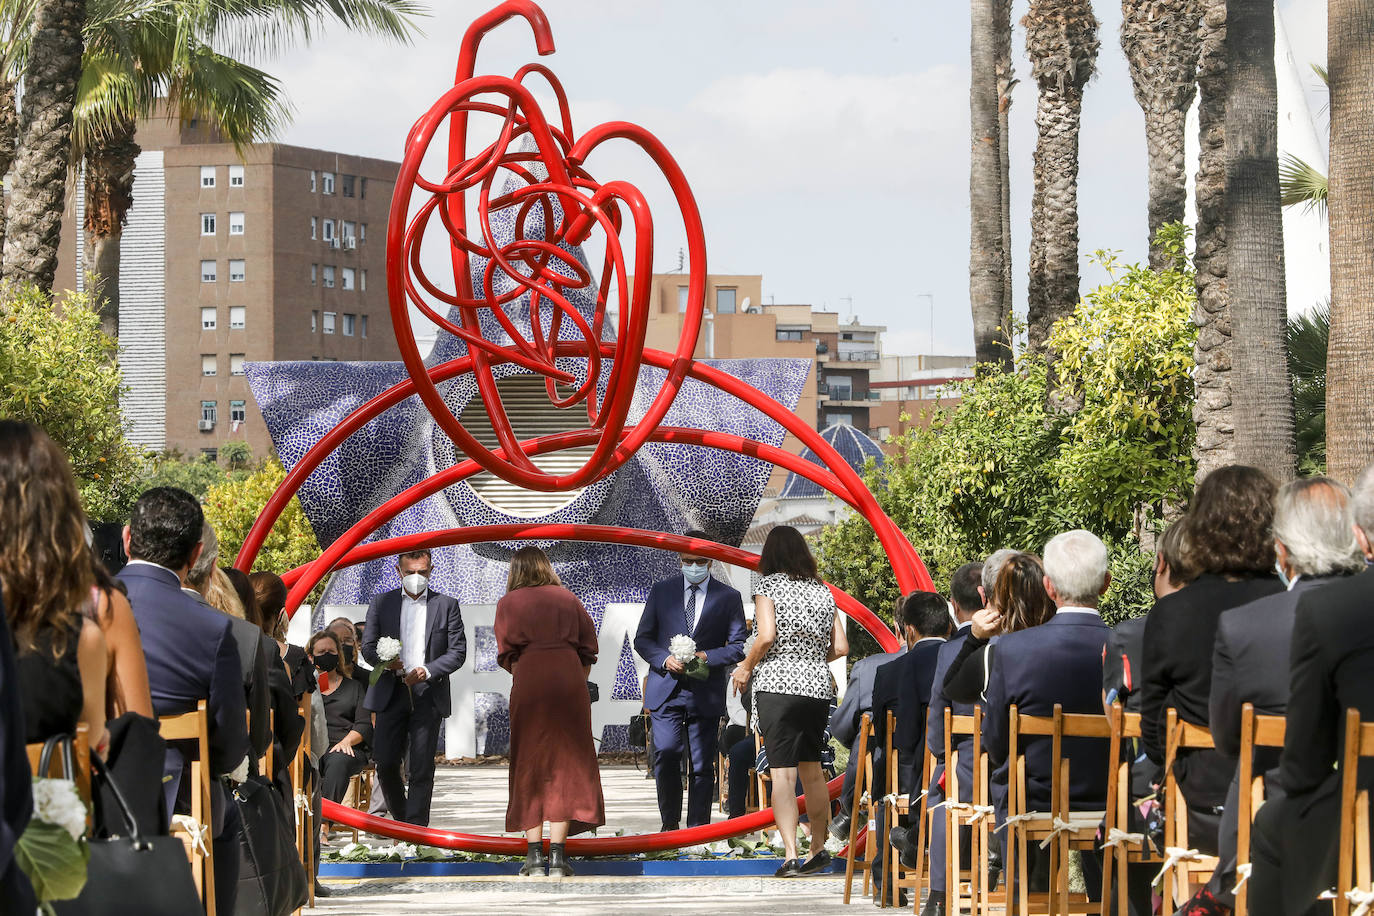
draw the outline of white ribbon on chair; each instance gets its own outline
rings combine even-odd
[[[975,826],[981,821],[991,816],[995,815],[995,807],[988,805],[972,805],[972,815],[968,823],[970,827]]]
[[[1000,831],[1015,824],[1034,820],[1043,819],[1049,815],[1041,812],[1026,812],[1020,814],[1008,816],[1004,823],[993,832]]]
[[[1124,844],[1143,845],[1145,838],[1144,833],[1135,833],[1124,831],[1115,827],[1109,829],[1107,838],[1101,845],[1103,849],[1120,846]]]
[[[1153,880],[1151,885],[1158,884],[1170,870],[1182,862],[1189,861],[1197,861],[1203,858],[1197,849],[1187,849],[1179,847],[1165,847],[1166,858],[1162,867]]]
[[[295,807],[298,811],[303,810],[308,810],[311,806],[311,800],[309,796],[302,792],[297,792],[294,797],[294,801]]]
[[[1374,907],[1374,890],[1364,890],[1355,888],[1348,891],[1344,895],[1349,902],[1356,905],[1356,909],[1352,912],[1351,916],[1367,916]]]
[[[207,841],[209,827],[198,822],[188,815],[174,815],[171,821],[172,828],[179,828],[190,837],[193,848],[199,851],[203,855],[209,856]]]
[[[1074,832],[1086,829],[1095,828],[1100,824],[1100,819],[1095,817],[1091,819],[1082,818],[1076,819],[1070,817],[1067,821],[1055,815],[1052,824],[1052,829],[1039,845],[1041,849],[1047,849],[1059,834],[1066,832]]]
[[[1232,894],[1238,893],[1251,877],[1252,871],[1252,864],[1250,863],[1236,865],[1237,883],[1233,889]]]

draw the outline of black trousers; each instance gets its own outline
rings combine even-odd
[[[728,752],[729,762],[728,779],[729,783],[728,816],[732,818],[743,816],[746,812],[747,801],[751,771],[756,761],[755,743],[752,734],[746,733],[746,737],[742,738],[731,745]]]
[[[656,753],[654,768],[658,802],[662,824],[670,826],[680,823],[682,808],[682,764],[684,755],[689,755],[691,770],[689,782],[686,827],[710,824],[710,813],[715,791],[715,770],[719,724],[719,716],[704,716],[691,711],[682,697],[675,697],[650,714]]]
[[[355,747],[355,755],[332,751],[325,754],[320,761],[322,796],[332,801],[341,802],[347,793],[348,785],[352,776],[360,772],[366,764],[367,758],[361,749]]]
[[[439,730],[443,722],[429,691],[417,695],[408,690],[394,690],[387,708],[376,713],[373,746],[373,757],[378,777],[391,815],[394,819],[425,827],[429,822]],[[401,781],[402,758],[406,759],[406,782]]]

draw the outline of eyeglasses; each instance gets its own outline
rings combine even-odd
[[[702,560],[694,561],[682,560],[680,564],[684,567],[705,567],[709,565],[710,561],[708,560]]]

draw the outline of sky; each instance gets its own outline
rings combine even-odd
[[[762,274],[764,302],[806,303],[887,327],[888,353],[972,353],[972,329],[968,304],[969,16],[964,3],[904,0],[700,0],[689,4],[647,0],[543,0],[559,51],[540,60],[555,70],[567,90],[576,131],[610,120],[631,120],[658,136],[682,165],[703,215],[710,273]],[[289,144],[399,160],[410,125],[452,84],[459,42],[468,22],[495,1],[431,0],[431,15],[419,21],[420,34],[405,48],[330,27],[310,45],[259,63],[279,78],[296,113],[293,122],[275,138]],[[1080,231],[1085,289],[1106,277],[1085,259],[1095,249],[1118,249],[1129,263],[1146,256],[1146,162],[1143,116],[1134,98],[1119,40],[1120,4],[1098,0],[1102,44],[1096,75],[1085,91],[1080,156]],[[1018,83],[1011,108],[1013,272],[1018,306],[1024,310],[1036,93],[1019,23],[1013,35]],[[655,216],[655,270],[674,271],[686,237],[667,186],[644,159],[626,148],[598,150],[587,166],[599,180],[631,180],[648,196]],[[1279,0],[1278,5],[1314,113],[1325,103],[1306,64],[1325,61],[1325,5],[1321,0]],[[487,37],[478,58],[478,73],[510,74],[537,56],[524,21],[510,21]],[[1026,1],[1016,0],[1013,19],[1024,16]]]

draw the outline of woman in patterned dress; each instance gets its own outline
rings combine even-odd
[[[817,575],[817,565],[802,535],[792,526],[777,526],[770,532],[763,547],[755,596],[755,640],[746,658],[736,668],[731,677],[735,692],[742,692],[753,678],[753,720],[761,733],[771,767],[774,811],[785,849],[785,859],[775,876],[790,877],[822,871],[830,862],[830,853],[818,847],[804,864],[798,858],[797,835],[799,816],[795,787],[800,775],[813,837],[823,838],[828,834],[829,800],[820,759],[834,688],[828,663],[848,654],[848,644],[833,597]]]

